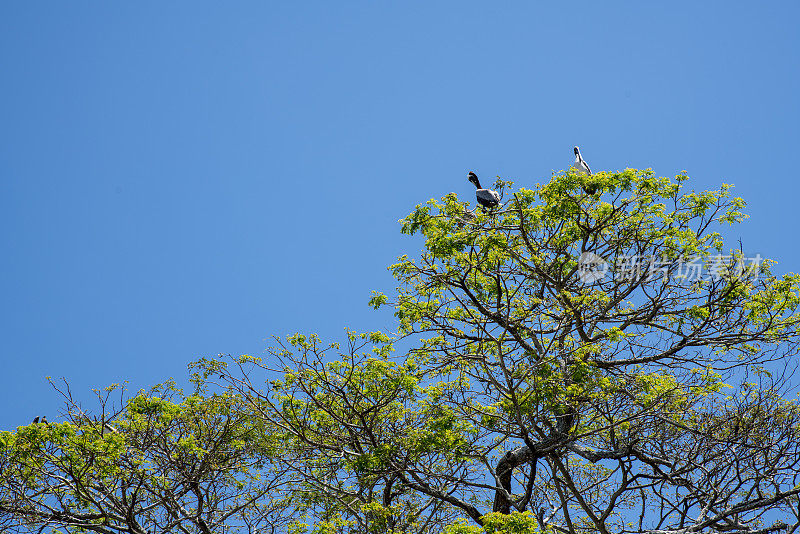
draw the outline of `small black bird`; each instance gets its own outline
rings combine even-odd
[[[481,206],[491,208],[497,206],[500,202],[500,196],[497,191],[486,189],[481,187],[479,180],[476,174],[472,170],[469,174],[469,181],[473,183],[476,187],[476,197],[478,202]]]
[[[575,161],[573,166],[578,172],[582,173],[586,173],[587,175],[591,175],[591,171],[587,163],[583,159],[580,153],[578,145],[574,147]],[[597,187],[593,184],[588,184],[583,186],[584,191],[588,194],[592,195],[596,193]]]
[[[33,419],[32,424],[36,424],[39,423],[39,416],[37,416]]]
[[[41,423],[45,424],[49,424],[48,423],[46,416],[43,415],[41,419]]]

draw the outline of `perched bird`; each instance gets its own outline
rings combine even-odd
[[[41,418],[41,423],[45,424],[49,424],[48,423],[46,416],[43,415]]]
[[[485,208],[491,208],[497,206],[500,201],[500,194],[496,191],[482,188],[476,174],[472,170],[469,174],[469,181],[473,183],[477,188],[476,195],[478,203]]]
[[[583,159],[580,153],[579,147],[575,146],[574,148],[575,160],[573,167],[579,172],[586,173],[587,175],[591,175],[591,171],[587,163]],[[596,191],[596,186],[592,184],[588,184],[583,186],[584,191],[588,194],[593,195]]]
[[[39,423],[39,416],[37,416],[33,419],[32,424],[36,424]]]
[[[579,147],[575,145],[574,149],[575,159],[573,166],[579,172],[583,172],[590,175],[591,171],[587,163],[583,159],[580,153]]]

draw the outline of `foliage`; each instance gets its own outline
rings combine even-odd
[[[201,389],[189,397],[169,382],[125,400],[123,387],[116,385],[99,392],[101,412],[95,416],[84,411],[66,394],[68,410],[66,421],[59,423],[36,423],[0,434],[0,469],[4,478],[0,490],[0,513],[7,532],[61,528],[71,532],[233,532],[243,525],[274,524],[287,503],[264,500],[275,487],[263,478],[262,459],[278,453],[279,446],[257,418],[249,414],[235,394],[205,394]],[[115,410],[110,400],[111,393],[121,393]]]
[[[24,427],[2,436],[0,510],[17,525],[74,525],[99,532],[123,532],[125,520],[149,531],[282,532],[297,534],[382,533],[513,534],[549,532],[758,533],[800,528],[800,408],[791,396],[793,356],[797,356],[800,280],[796,274],[775,275],[766,261],[757,276],[746,270],[743,249],[726,249],[722,234],[745,219],[743,200],[730,196],[730,186],[699,193],[685,190],[687,175],[657,179],[650,170],[591,174],[557,173],[544,185],[512,191],[510,182],[498,182],[498,189],[511,191],[502,206],[486,212],[469,210],[454,193],[419,206],[401,222],[403,233],[422,235],[425,247],[418,257],[403,256],[390,268],[399,284],[395,297],[375,292],[369,305],[393,310],[398,333],[347,331],[344,343],[327,343],[313,334],[277,339],[265,358],[204,359],[194,364],[195,393],[186,397],[171,386],[124,401],[113,422],[118,431],[104,435],[102,421],[73,414],[69,424]],[[616,274],[586,281],[580,259],[589,252],[610,263]],[[127,514],[108,512],[133,488],[141,488]],[[713,267],[697,281],[685,269],[688,259]],[[83,523],[66,523],[66,516],[83,516]]]

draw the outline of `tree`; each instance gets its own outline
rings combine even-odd
[[[282,514],[257,513],[264,531],[311,532],[529,533],[534,532],[764,533],[800,529],[800,408],[791,398],[793,356],[797,355],[800,276],[772,274],[770,261],[759,264],[758,277],[740,248],[727,251],[718,229],[744,221],[744,201],[730,196],[730,187],[699,193],[684,191],[687,175],[658,179],[649,170],[584,175],[559,172],[545,185],[513,192],[501,208],[470,214],[454,194],[418,207],[402,222],[403,232],[425,238],[420,258],[401,257],[391,268],[400,285],[394,299],[376,292],[370,304],[393,307],[398,323],[398,334],[348,332],[345,344],[326,343],[313,334],[277,339],[267,358],[209,359],[196,363],[197,402],[219,401],[248,437],[241,457],[251,459],[260,479],[236,470],[251,485],[240,510],[286,507]],[[0,509],[14,518],[30,516],[23,497],[6,492],[7,482],[0,491]],[[14,446],[5,445],[3,474],[21,478],[9,465],[21,458]],[[149,444],[129,444],[123,421],[123,449],[149,451]],[[200,516],[196,502],[185,504],[185,517]],[[55,494],[39,483],[38,490],[52,499]],[[27,428],[5,440],[15,443]],[[157,503],[168,510],[168,498]]]
[[[279,446],[233,395],[210,395],[199,386],[194,395],[186,395],[170,381],[127,399],[120,384],[97,391],[99,411],[93,415],[74,402],[68,387],[62,388],[66,403],[66,419],[63,423],[33,424],[0,434],[0,524],[5,532],[43,532],[47,528],[69,532],[125,533],[137,534],[174,533],[269,532],[281,522],[288,503],[266,498],[277,490],[274,479],[265,479],[261,458],[270,456]],[[118,393],[119,399],[112,403],[112,395]]]

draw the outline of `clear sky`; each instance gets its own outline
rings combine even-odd
[[[469,169],[490,181],[496,174],[526,186],[548,180],[552,170],[569,167],[576,143],[594,171],[651,167],[661,176],[687,170],[699,190],[730,182],[748,202],[751,218],[740,231],[745,250],[779,259],[778,271],[800,271],[796,232],[800,130],[800,3],[796,2],[468,2],[205,2],[24,2],[0,2],[0,329],[4,373],[0,377],[0,429],[11,429],[43,413],[55,420],[60,404],[44,378],[67,376],[78,399],[91,400],[89,389],[128,379],[135,390],[170,377],[185,380],[188,361],[221,353],[261,355],[270,337],[304,330],[339,339],[343,328],[392,329],[391,315],[367,308],[371,289],[390,291],[395,286],[386,268],[400,253],[417,254],[420,242],[401,235],[397,222],[417,204],[453,191],[473,201],[475,188],[466,180]]]

